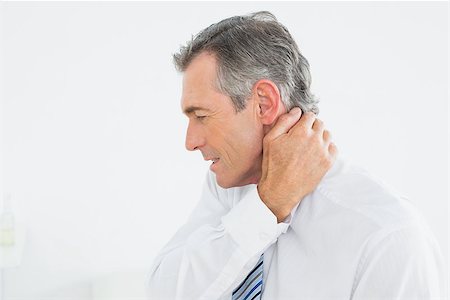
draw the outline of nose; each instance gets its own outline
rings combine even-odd
[[[188,151],[192,151],[197,150],[197,149],[205,144],[205,139],[203,136],[202,130],[200,128],[196,127],[196,125],[191,123],[190,121],[187,129],[185,142],[185,146]]]

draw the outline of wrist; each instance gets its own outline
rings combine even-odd
[[[272,195],[268,195],[263,188],[258,185],[257,187],[257,191],[261,200],[271,211],[276,217],[277,219],[277,223],[280,223],[288,217],[291,211],[292,207],[286,203],[282,204],[283,202],[275,199],[276,198]]]

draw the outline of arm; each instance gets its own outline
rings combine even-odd
[[[164,248],[157,258],[151,272],[150,286],[153,299],[218,299],[224,295],[231,294],[232,288],[238,284],[252,268],[262,252],[270,245],[276,241],[279,235],[287,230],[288,224],[282,222],[302,199],[315,188],[331,165],[336,155],[336,149],[330,142],[329,132],[324,131],[322,122],[316,119],[313,113],[306,114],[301,120],[301,109],[294,109],[292,113],[283,115],[265,137],[263,145],[262,177],[257,187],[253,186],[234,208],[228,198],[229,190],[220,190],[211,173],[207,180],[201,200],[187,222]]]
[[[151,299],[219,299],[223,294],[231,293],[231,287],[233,283],[243,279],[244,275],[249,272],[260,255],[266,247],[273,243],[286,227],[285,224],[277,224],[276,218],[266,206],[260,200],[255,187],[251,188],[237,205],[230,209],[231,201],[227,199],[227,191],[223,190],[219,191],[212,174],[208,173],[201,199],[186,223],[163,249],[157,257],[151,270],[150,287]]]

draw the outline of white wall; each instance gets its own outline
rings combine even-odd
[[[414,201],[435,232],[447,261],[448,172],[447,39],[447,3],[372,3],[368,2],[332,3],[191,3],[25,3],[2,3],[4,31],[0,46],[4,62],[0,72],[4,93],[2,99],[3,187],[14,196],[17,217],[27,223],[27,240],[21,266],[4,271],[4,299],[88,299],[93,295],[92,280],[104,274],[147,270],[156,253],[183,222],[198,198],[207,166],[199,153],[188,153],[184,148],[184,133],[187,123],[180,111],[180,77],[171,64],[171,54],[183,43],[205,26],[229,16],[261,10],[270,10],[289,28],[311,65],[314,92],[321,100],[321,117],[332,132],[342,155],[372,171]]]

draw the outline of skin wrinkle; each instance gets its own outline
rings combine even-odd
[[[252,28],[251,22],[244,21],[241,32],[233,30],[234,20],[229,24],[231,29],[209,41],[206,37],[215,32],[212,28],[200,33],[201,38],[191,41],[196,44],[192,53],[182,47],[179,54],[173,56],[178,69],[184,70],[182,104],[184,108],[195,105],[207,108],[213,111],[200,120],[190,114],[188,130],[186,137],[186,148],[191,151],[200,149],[205,159],[220,158],[209,167],[216,175],[217,184],[223,188],[234,187],[257,183],[262,192],[261,197],[280,220],[307,191],[309,186],[301,176],[300,182],[306,186],[299,190],[288,175],[288,187],[282,187],[276,183],[286,175],[285,171],[295,174],[300,172],[305,167],[300,161],[307,159],[304,155],[298,156],[311,138],[310,133],[299,141],[294,134],[285,135],[301,115],[299,109],[288,117],[284,116],[281,123],[277,122],[279,116],[285,114],[294,103],[306,111],[316,106],[315,98],[300,99],[296,96],[290,99],[292,92],[289,87],[297,86],[298,77],[309,78],[308,63],[300,54],[294,40],[286,36],[270,41],[266,39],[267,35],[276,36],[285,34],[282,24],[276,24],[271,13],[261,13],[254,16],[268,18],[269,22]],[[265,145],[274,149],[263,153],[263,143],[267,137],[270,142]],[[319,159],[323,152],[306,153]],[[323,169],[312,166],[317,177]],[[314,119],[307,118],[302,123],[307,122],[309,127]],[[252,44],[245,37],[250,35],[255,40]],[[315,176],[311,176],[306,181],[314,183]],[[296,143],[289,143],[290,137],[297,139]],[[271,179],[261,183],[261,176]],[[309,82],[300,82],[299,85],[309,86]],[[276,130],[271,132],[275,123],[279,124]],[[278,53],[285,46],[285,54]],[[265,33],[258,29],[261,25]],[[271,168],[267,169],[266,164],[270,164]],[[292,162],[298,166],[292,167]]]
[[[258,116],[259,106],[254,98],[248,100],[247,107],[237,114],[230,97],[216,91],[214,85],[217,75],[216,60],[214,56],[204,52],[194,59],[191,64],[186,70],[183,82],[182,109],[184,111],[193,106],[206,108],[211,111],[201,120],[196,119],[195,115],[189,115],[188,131],[186,135],[186,147],[190,150],[199,149],[205,158],[219,157],[221,159],[215,164],[217,182],[223,187],[240,186],[258,182],[261,175],[262,151],[262,141],[264,134],[263,124]]]
[[[259,12],[250,15],[226,19],[203,30],[173,57],[176,68],[184,72],[183,81],[182,108],[197,105],[213,110],[200,119],[191,114],[186,135],[186,148],[191,151],[200,150],[204,158],[213,161],[210,168],[215,174],[217,184],[223,188],[237,187],[249,184],[258,184],[258,192],[262,200],[275,215],[278,222],[284,219],[293,207],[314,188],[336,157],[337,149],[330,141],[322,142],[323,129],[311,129],[315,119],[314,114],[301,114],[309,111],[318,112],[317,100],[309,90],[310,82],[309,64],[299,51],[297,46],[285,27],[269,12]],[[303,134],[285,134],[295,128]],[[287,111],[293,112],[286,116]]]

